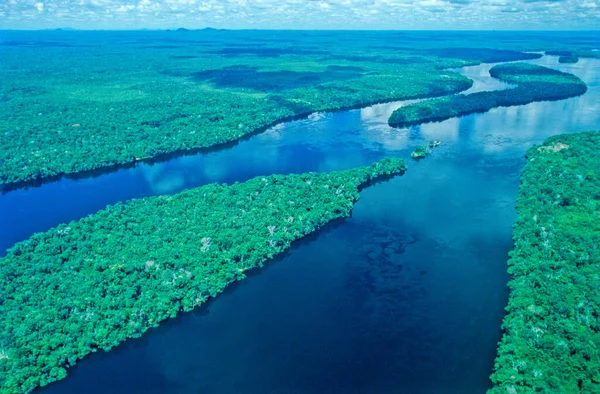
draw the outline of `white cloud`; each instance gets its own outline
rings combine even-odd
[[[258,0],[47,0],[43,2],[32,0],[0,0],[0,28],[38,28],[61,27],[116,29],[123,28],[168,28],[184,26],[190,28],[199,28],[210,26],[220,28],[327,29],[543,29],[600,29],[600,0]]]

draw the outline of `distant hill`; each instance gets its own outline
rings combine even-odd
[[[218,29],[210,27],[208,27],[201,29],[189,29],[181,27],[176,29],[170,30],[172,31],[181,32],[200,31],[215,31],[226,30],[224,29]]]

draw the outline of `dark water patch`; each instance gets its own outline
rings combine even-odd
[[[171,69],[167,69],[159,70],[158,73],[166,76],[177,77],[187,77],[191,74],[189,74],[189,70],[186,68],[169,68]]]
[[[223,46],[230,47],[234,47],[232,48],[239,47],[246,48],[253,47],[260,48],[264,47],[268,45],[267,43],[256,43],[242,42],[236,43],[227,42],[223,43]]]
[[[326,82],[344,80],[360,77],[361,73],[354,69],[350,69],[339,66],[340,68],[330,68],[325,72],[301,72],[282,70],[284,71],[259,71],[258,67],[240,66],[231,66],[220,69],[208,70],[190,74],[193,81],[205,83],[208,82],[220,87],[226,87],[247,88],[259,91],[274,92],[302,87],[311,86]]]
[[[361,73],[366,71],[364,68],[355,66],[345,66],[335,65],[331,65],[327,67],[327,71],[334,72],[345,72],[343,71],[350,72]]]
[[[234,57],[248,55],[254,55],[260,57],[278,57],[284,55],[320,55],[327,54],[327,52],[322,50],[316,50],[288,47],[290,48],[275,48],[247,47],[231,48],[232,47],[208,52],[209,53],[216,54],[228,57]]]
[[[413,49],[420,46],[424,42],[432,42],[432,36],[422,36],[415,34],[416,35],[398,36],[390,37],[389,41],[396,41],[405,45],[407,44],[416,43],[416,46],[410,46],[409,48]],[[454,38],[446,37],[436,36],[434,41],[441,42],[450,41]]]
[[[76,44],[63,42],[41,41],[0,41],[0,46],[15,47],[76,47],[92,47],[92,45],[82,44]]]
[[[246,41],[255,42],[262,42],[266,43],[271,42],[278,42],[287,43],[298,42],[298,40],[293,38],[278,38],[274,37],[264,38],[258,38],[246,37],[244,38]]]
[[[415,51],[415,48],[413,47],[402,46],[388,45],[375,45],[377,46],[373,46],[373,48],[380,49],[396,50],[401,51]]]
[[[419,57],[408,57],[406,58],[396,58],[398,59],[390,58],[383,58],[379,60],[380,63],[391,64],[405,64],[407,65],[412,64],[427,63],[431,63],[431,60]]]
[[[190,55],[172,55],[174,56],[169,56],[170,59],[193,59],[198,58],[198,56]]]
[[[525,150],[551,134],[600,128],[600,119],[597,107],[600,82],[597,64],[583,59],[576,65],[561,65],[561,69],[584,78],[590,89],[585,95],[560,102],[544,102],[400,130],[387,128],[388,115],[401,104],[380,105],[353,111],[329,113],[277,126],[228,150],[178,158],[152,166],[143,165],[106,176],[78,181],[66,180],[35,189],[17,191],[0,196],[0,239],[2,247],[59,223],[82,217],[116,201],[156,194],[166,194],[212,182],[235,182],[266,174],[337,170],[367,164],[385,155],[408,157],[415,146],[437,139],[443,142],[426,161],[411,164],[405,176],[363,191],[351,218],[336,228],[316,236],[313,242],[301,244],[277,263],[260,270],[202,310],[185,314],[109,353],[96,354],[78,364],[67,379],[47,388],[47,393],[133,394],[184,393],[350,393],[479,394],[487,390],[506,302],[506,255],[510,249],[514,207]],[[539,59],[543,65],[557,66],[557,59]]]
[[[572,51],[562,50],[551,50],[544,52],[548,55],[557,56],[572,56],[574,53]]]
[[[146,45],[148,46],[143,46],[137,47],[140,49],[172,49],[185,48],[184,46],[178,45]]]
[[[379,61],[380,58],[377,56],[372,56],[350,55],[346,56],[344,55],[333,55],[322,58],[325,60],[342,60],[356,62],[375,62]]]
[[[419,57],[393,58],[381,56],[372,56],[350,55],[347,56],[343,55],[332,55],[324,58],[324,60],[342,60],[356,62],[369,62],[389,64],[410,64],[430,62],[429,60]]]
[[[150,336],[168,333],[178,326],[187,322],[200,322],[211,317],[211,311],[219,298],[230,296],[246,286],[246,282],[259,277],[274,267],[290,259],[292,255],[296,250],[305,248],[317,241],[319,237],[323,237],[341,227],[350,218],[338,218],[327,223],[317,231],[309,234],[293,242],[290,247],[265,262],[263,266],[246,271],[246,279],[233,282],[224,289],[217,298],[211,298],[193,311],[179,314],[175,317],[162,322],[160,326],[148,330],[146,334],[139,338],[131,338],[115,346],[108,352],[100,350],[86,357],[86,363],[93,365],[107,365],[106,369],[102,368],[105,373],[112,374],[118,371],[109,365],[117,358],[128,360],[132,354],[144,349],[151,344]],[[110,383],[102,379],[96,379],[92,377],[90,381],[84,382],[70,379],[69,383],[73,385],[72,389],[78,388],[78,392],[95,393],[105,393],[107,388],[106,383],[113,387],[114,393],[121,392],[121,388],[134,386],[145,394],[175,392],[186,392],[181,390],[186,386],[171,381],[163,376],[149,377],[142,382],[135,382],[139,376],[135,373],[124,372],[114,379],[110,379]],[[136,370],[155,370],[161,367],[149,359],[135,361]],[[61,392],[62,381],[42,388],[38,388],[35,393],[48,393]],[[81,374],[87,374],[89,365],[78,363],[69,369],[70,375]],[[97,386],[89,382],[99,382]]]
[[[152,35],[147,37],[138,37],[135,39],[128,42],[128,44],[159,44],[157,43],[165,44],[180,45],[185,44],[193,46],[199,45],[208,46],[221,46],[222,44],[208,38],[204,39],[198,39],[196,40],[187,38],[188,36],[183,36],[184,38],[176,38],[164,36],[156,36]]]
[[[597,47],[598,44],[600,40],[597,38],[582,38],[584,39],[573,40],[569,40],[568,42],[574,45],[584,45],[593,48]]]
[[[477,60],[486,63],[508,62],[511,61],[537,59],[542,57],[542,54],[520,52],[511,50],[503,50],[480,48],[436,48],[434,49],[429,49],[424,51],[425,53],[437,56],[451,58],[458,58],[468,60]]]

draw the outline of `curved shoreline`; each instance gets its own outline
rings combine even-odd
[[[550,68],[524,63],[507,63],[496,65],[490,69],[490,76],[504,82],[513,84],[517,86],[508,90],[478,92],[466,95],[457,94],[435,99],[422,101],[400,108],[392,113],[388,121],[389,126],[399,128],[413,126],[426,123],[443,121],[451,118],[486,112],[494,108],[524,105],[535,102],[564,100],[584,94],[587,90],[587,84],[573,74],[566,73]]]
[[[16,244],[0,262],[0,292],[3,296],[0,311],[6,316],[0,323],[1,350],[0,355],[0,393],[12,393],[17,389],[26,392],[67,377],[67,369],[89,354],[101,350],[107,351],[125,340],[143,335],[147,330],[180,313],[190,311],[221,293],[229,284],[245,278],[245,272],[258,267],[291,246],[293,242],[315,232],[333,220],[350,216],[361,190],[405,173],[407,167],[403,159],[385,158],[368,166],[333,172],[256,177],[246,182],[227,186],[210,184],[169,196],[150,197],[115,204],[82,219],[61,225]],[[184,212],[192,212],[187,221],[179,220]]]
[[[510,291],[502,326],[504,335],[499,343],[491,380],[493,384],[487,394],[518,392],[597,393],[600,388],[598,369],[600,336],[596,312],[600,302],[598,282],[600,228],[593,218],[598,202],[600,156],[597,151],[600,135],[598,130],[576,134],[556,135],[529,149],[526,154],[527,162],[521,174],[516,206],[518,216],[513,229],[514,246],[507,264],[510,277],[508,285]]]
[[[25,188],[36,187],[66,179],[76,180],[93,178],[125,169],[134,168],[140,164],[151,164],[162,163],[173,159],[200,154],[205,154],[231,148],[242,142],[262,133],[279,124],[305,119],[315,113],[330,113],[367,108],[374,105],[415,100],[424,100],[445,97],[465,92],[473,87],[474,80],[451,67],[438,69],[445,70],[459,75],[467,79],[462,81],[470,85],[438,94],[421,94],[412,96],[398,97],[363,102],[353,105],[308,112],[296,114],[278,119],[229,141],[220,142],[209,146],[203,146],[160,153],[154,156],[109,164],[95,163],[93,168],[74,172],[62,172],[52,175],[9,182],[0,183],[0,195],[16,190]],[[482,65],[499,64],[507,64],[515,60],[510,60],[492,63],[482,61],[477,64],[468,64],[458,69],[459,70],[470,67],[477,67]],[[462,80],[455,80],[454,84],[460,84]]]
[[[446,163],[457,162],[457,165],[462,162],[462,170],[468,170],[471,160],[464,160],[467,154],[472,153],[471,149],[477,149],[477,157],[484,160],[488,160],[494,157],[486,150],[484,154],[480,149],[485,149],[484,145],[477,145],[486,141],[493,142],[498,142],[498,147],[509,148],[505,152],[515,149],[519,152],[516,160],[511,153],[500,156],[503,158],[510,158],[510,165],[507,160],[502,159],[502,164],[494,165],[485,165],[480,167],[480,171],[485,171],[485,179],[492,179],[492,183],[485,183],[487,191],[494,190],[488,193],[495,203],[497,196],[504,196],[504,194],[498,192],[506,189],[495,189],[495,180],[504,182],[506,178],[513,178],[512,172],[516,173],[516,167],[511,167],[516,163],[521,163],[523,143],[528,143],[528,138],[538,139],[538,134],[529,134],[523,138],[521,133],[517,129],[523,125],[522,123],[515,125],[510,124],[509,119],[515,119],[505,112],[511,111],[503,108],[486,115],[476,115],[463,121],[454,120],[444,123],[426,126],[419,130],[426,134],[417,134],[416,129],[413,135],[420,139],[430,135],[441,136],[446,136],[445,130],[456,131],[456,141],[452,142],[443,138],[442,150],[437,158],[433,158],[434,162],[426,162],[425,164],[432,164],[439,160],[435,167],[442,170],[425,183],[433,186],[425,190],[431,190],[437,195],[450,195],[441,190],[455,190],[453,185],[447,189],[440,189],[438,188],[442,182],[438,183],[438,179],[442,176]],[[212,160],[206,160],[199,156],[193,167],[187,158],[178,163],[173,162],[174,166],[168,165],[164,166],[160,165],[154,168],[155,172],[166,178],[170,179],[180,174],[188,176],[197,171],[202,171],[204,163],[206,167],[217,168],[222,170],[218,177],[210,178],[212,182],[222,182],[231,183],[236,180],[229,176],[223,174],[232,172],[232,168],[223,169],[221,165],[232,159],[239,158],[239,162],[242,166],[246,166],[250,160],[255,159],[259,162],[262,155],[258,153],[261,147],[275,145],[279,148],[277,153],[278,161],[273,160],[268,166],[262,167],[259,166],[259,172],[264,168],[266,173],[280,168],[282,162],[290,162],[298,160],[304,151],[301,149],[294,149],[298,154],[292,157],[288,156],[290,152],[288,150],[292,144],[304,146],[301,141],[304,135],[306,136],[305,141],[307,142],[313,139],[313,136],[319,139],[322,137],[331,141],[330,137],[334,137],[336,141],[322,144],[318,149],[324,155],[319,157],[318,164],[328,160],[334,159],[334,155],[327,152],[336,149],[335,143],[343,137],[344,133],[336,133],[336,131],[344,131],[354,128],[364,127],[365,131],[370,130],[373,125],[376,114],[370,114],[369,117],[362,118],[360,111],[354,111],[351,113],[341,113],[340,116],[330,115],[318,122],[306,121],[291,125],[286,125],[285,128],[270,131],[262,137],[258,137],[248,144],[234,148],[230,154],[223,152],[212,156],[216,158],[219,157],[222,159]],[[125,360],[130,361],[143,359],[145,357],[160,357],[161,351],[179,346],[185,349],[192,349],[193,343],[190,347],[183,341],[179,342],[178,338],[186,338],[186,335],[191,335],[195,333],[197,338],[199,333],[205,334],[205,332],[200,330],[198,326],[192,325],[200,321],[204,325],[207,321],[212,322],[210,317],[205,316],[199,317],[194,313],[189,314],[180,314],[181,319],[176,322],[172,320],[164,322],[170,327],[167,331],[162,323],[159,329],[148,331],[144,337],[139,340],[128,341],[119,349],[115,349],[109,353],[101,352],[90,356],[91,358],[82,361],[80,365],[69,371],[70,378],[56,385],[49,386],[48,393],[58,393],[70,390],[74,392],[82,391],[84,390],[74,390],[73,387],[86,387],[81,382],[92,381],[99,378],[106,380],[111,378],[105,371],[136,364],[122,362]],[[372,241],[376,246],[380,243],[372,238],[377,234],[372,234],[367,237],[360,237],[349,234],[348,223],[357,222],[362,225],[367,218],[375,217],[385,219],[387,214],[379,214],[377,213],[395,206],[410,206],[410,204],[389,205],[387,197],[393,191],[402,194],[402,190],[410,190],[409,187],[419,187],[418,183],[414,182],[414,175],[418,175],[418,173],[427,174],[426,168],[420,165],[407,172],[408,177],[397,179],[389,185],[386,185],[382,188],[367,190],[362,197],[365,201],[359,202],[354,213],[354,219],[349,221],[340,220],[346,227],[342,228],[338,236],[341,242],[348,243],[348,245],[359,245],[361,239]],[[125,171],[116,176],[108,176],[105,182],[98,180],[84,181],[77,183],[71,181],[61,184],[57,184],[51,187],[43,188],[29,192],[24,191],[5,196],[9,201],[14,198],[20,200],[19,204],[7,204],[6,208],[11,209],[15,209],[25,208],[31,205],[36,201],[40,201],[43,205],[46,200],[46,210],[50,211],[55,209],[52,205],[51,199],[44,200],[44,197],[48,197],[46,192],[58,189],[64,190],[65,197],[73,191],[73,186],[79,189],[84,189],[91,185],[97,185],[99,184],[117,188],[120,186],[117,182],[112,182],[112,179],[125,178],[129,178],[129,176],[122,177],[121,174],[130,174]],[[566,100],[563,106],[563,102],[556,103],[544,103],[538,106],[534,104],[527,106],[521,107],[522,109],[518,111],[521,115],[520,119],[533,119],[532,114],[537,113],[549,115],[557,114],[561,113],[560,107],[569,108],[580,108],[579,103],[591,103],[591,97],[597,97],[598,90],[596,85],[596,88],[590,88],[590,94],[583,97]],[[495,333],[498,329],[498,335],[491,335],[493,340],[487,340],[493,348],[487,352],[485,358],[477,358],[481,364],[485,364],[485,368],[484,379],[486,384],[493,361],[488,355],[495,354],[496,344],[500,338],[500,322],[505,304],[501,305],[496,305],[490,302],[486,304],[485,312],[487,313],[490,309],[495,308],[493,315],[498,315],[498,322],[491,327],[487,326],[488,331],[492,331]],[[118,388],[111,390],[116,392],[123,387],[129,387],[131,392],[141,392],[140,387],[135,385],[136,380],[143,380],[144,373],[149,372],[159,375],[162,371],[160,366],[155,369],[145,369],[149,366],[139,364],[137,367],[131,370],[131,380],[123,383],[119,383]],[[266,272],[262,269],[256,270],[251,274],[263,277],[257,278],[258,285],[252,281],[236,282],[244,287],[251,284],[262,291],[264,282],[260,281],[273,282],[276,280],[282,279],[283,275],[277,276],[270,272]],[[212,337],[199,337],[198,343],[206,342],[215,343],[214,348],[232,343],[231,342],[231,337],[219,329],[219,333]],[[542,133],[547,134],[548,128],[543,125],[553,126],[560,123],[553,115],[545,122],[540,122],[533,124],[528,123],[532,133]],[[323,249],[318,249],[301,250],[296,253],[291,253],[296,260],[297,265],[303,268],[303,257],[313,255],[318,256]],[[502,257],[508,252],[509,247],[507,241],[506,252],[499,253],[495,252],[496,256],[501,255],[500,260],[495,263],[501,267],[495,270],[496,275],[494,280],[497,281],[498,276],[503,276],[506,272],[506,259]],[[377,126],[381,126],[391,134],[386,136],[386,140],[390,140],[397,136],[402,136],[407,135],[412,132],[406,131],[395,132],[386,126],[383,117],[377,117]],[[193,363],[191,359],[176,357],[165,360],[164,361],[169,363],[170,367],[179,369]],[[498,213],[504,213],[504,217],[512,217],[514,200],[504,200],[505,196],[501,202],[497,201],[504,206],[509,205],[509,207],[498,210]],[[494,297],[498,297],[499,292],[502,296],[508,277],[498,286],[494,287],[492,283],[486,283],[486,287],[490,293],[494,292]],[[500,138],[508,138],[500,132],[506,129],[494,128],[492,123],[505,124],[501,121],[506,121],[506,125],[515,126],[508,129],[513,131],[505,135],[515,137],[512,141],[507,139],[500,141]],[[260,297],[252,298],[248,293],[244,293],[244,288],[236,296],[254,304],[251,305],[260,305]],[[150,184],[150,180],[146,180],[142,175],[145,171],[144,167],[141,166],[137,169],[132,171],[139,179],[140,185]],[[332,166],[325,167],[311,162],[302,168],[303,172],[319,169],[325,169],[329,170],[334,169]],[[323,236],[320,229],[318,235],[312,237],[320,239],[320,243],[326,248],[331,245],[333,240]],[[427,201],[426,199],[422,199],[421,196],[428,196],[427,192],[420,194],[415,193],[405,199],[405,201]],[[511,175],[504,172],[493,172],[489,170],[492,168],[503,167],[507,164],[512,168]],[[224,309],[230,308],[232,304],[218,296],[218,301],[215,306]],[[213,355],[208,351],[209,356],[204,357],[208,361],[217,364],[221,361],[217,359],[223,354]],[[479,217],[470,212],[467,216],[478,218],[488,218],[496,225],[493,227],[498,227],[495,219],[497,215]],[[346,118],[352,118],[356,121],[348,126],[340,130],[341,124]],[[510,224],[505,226],[508,230],[502,232],[502,238],[510,241]],[[431,216],[440,219],[445,219],[444,212],[440,208],[433,211],[438,214]],[[509,181],[510,185],[509,195],[512,196],[519,185]],[[579,114],[578,119],[585,118],[589,119],[593,115],[588,111],[583,114]],[[404,144],[401,149],[407,150],[416,142],[412,140]],[[256,338],[249,334],[242,339],[246,342],[254,342]],[[297,275],[289,274],[287,276],[293,276],[290,283],[296,283],[301,280]],[[284,297],[289,293],[293,291],[285,287],[281,293],[276,293]],[[471,349],[467,349],[459,355],[466,354],[472,356],[477,353]],[[418,227],[422,231],[429,226],[431,222],[424,221],[424,227],[420,223]],[[74,206],[77,199],[75,198],[62,203],[66,206],[70,204]],[[572,129],[582,130],[593,129],[590,127],[585,127],[577,126]],[[482,140],[478,139],[487,133],[491,133],[489,139]],[[335,169],[339,168],[345,168],[349,163],[345,162],[342,166],[334,165]],[[460,282],[456,282],[457,290],[455,294],[463,287]],[[229,316],[224,323],[226,328],[232,320]],[[244,150],[248,152],[257,151],[256,155],[245,155]],[[380,196],[382,200],[376,202],[370,198]],[[445,234],[442,226],[434,231]],[[214,370],[221,371],[228,371],[215,367],[210,370],[211,374]],[[156,347],[156,343],[165,343],[164,348]],[[471,200],[466,200],[464,205],[468,206],[474,202]],[[21,221],[20,217],[15,217],[14,221],[15,225]],[[42,216],[41,214],[31,213],[29,217],[35,217]],[[481,262],[487,266],[492,264],[489,260]],[[311,291],[311,286],[316,287],[312,283],[304,288]],[[486,206],[483,208],[493,212],[492,206]],[[294,351],[303,351],[291,348],[289,353],[294,355]],[[382,222],[378,219],[372,222],[376,225]],[[466,127],[466,124],[472,125],[476,123],[477,127]],[[550,133],[556,132],[556,128],[552,126]],[[208,310],[201,310],[199,314],[208,313]],[[30,199],[31,195],[36,195],[35,201]],[[184,382],[185,378],[182,376],[178,383]],[[501,136],[496,140],[492,141],[493,136]],[[179,167],[179,164],[188,166],[184,169]],[[284,268],[284,266],[278,266],[274,271]],[[105,389],[108,385],[104,387],[104,392],[110,392],[110,389]],[[472,335],[477,335],[479,334],[465,330]],[[192,354],[191,358],[203,357]],[[444,278],[444,280],[449,282],[453,278]],[[345,155],[346,154],[337,156],[343,160]],[[304,347],[307,342],[298,342]],[[348,136],[348,140],[354,140],[353,136]],[[593,63],[595,70],[597,70],[597,63]],[[373,151],[380,149],[376,147],[371,147]],[[406,340],[412,340],[414,337],[407,337]],[[289,297],[294,300],[295,293]],[[477,342],[478,347],[481,348],[481,342]],[[66,223],[69,219],[60,219]],[[274,314],[273,317],[279,319],[278,315]],[[265,161],[269,161],[269,157],[265,157]],[[482,204],[474,204],[473,208]],[[291,330],[289,332],[293,335],[295,331]],[[378,209],[370,208],[377,205]],[[327,283],[328,287],[335,284]],[[460,123],[461,133],[458,133]],[[475,133],[475,131],[482,131],[483,133]],[[407,156],[405,151],[401,156]],[[402,210],[397,210],[400,216]],[[453,237],[450,236],[443,239],[450,239]],[[232,314],[235,316],[235,306]],[[239,349],[246,350],[241,345]],[[461,313],[460,308],[455,312]],[[553,66],[556,59],[552,59]],[[501,177],[497,176],[499,174],[505,174]],[[392,187],[394,184],[399,187],[396,188]],[[493,209],[500,209],[497,205]],[[411,213],[417,209],[410,209]],[[213,309],[210,314],[215,315]],[[571,129],[565,126],[564,130]],[[254,170],[253,176],[258,173]],[[312,129],[314,133],[308,134]],[[50,228],[50,226],[42,229],[43,230]],[[378,108],[386,108],[384,105]],[[286,166],[286,172],[290,171]],[[193,187],[188,184],[185,187]],[[221,324],[218,328],[224,328]],[[83,215],[78,212],[77,216]],[[472,190],[478,192],[477,188]],[[242,344],[240,339],[238,345]],[[277,154],[272,152],[274,157]],[[242,321],[243,324],[249,321]],[[549,106],[553,110],[547,109]],[[315,140],[315,144],[320,143]],[[485,324],[481,320],[480,324]],[[246,175],[242,176],[245,180]],[[328,133],[331,128],[331,134]],[[434,206],[440,204],[431,204]],[[481,317],[483,313],[477,316]],[[289,330],[290,326],[285,328]],[[596,71],[593,75],[597,75]],[[389,107],[393,108],[393,104]],[[422,183],[421,186],[426,187]],[[382,190],[381,194],[378,190]],[[468,193],[460,193],[464,195]],[[21,196],[26,197],[20,199]],[[11,223],[10,219],[7,223]],[[402,274],[406,274],[405,270]],[[477,301],[481,302],[481,298]],[[470,321],[467,317],[466,321]],[[136,348],[135,352],[132,348]],[[485,392],[484,388],[481,392]],[[387,111],[388,116],[390,111]],[[391,147],[392,150],[396,148]],[[344,256],[340,254],[337,256]],[[226,376],[222,374],[219,376]]]
[[[331,109],[303,113],[282,118],[244,134],[240,137],[233,140],[215,144],[210,146],[179,150],[163,153],[143,159],[107,165],[99,164],[97,168],[75,172],[63,173],[27,180],[4,183],[0,183],[0,193],[4,194],[16,190],[33,187],[38,187],[65,179],[71,179],[76,180],[93,178],[125,169],[134,168],[141,164],[151,164],[162,163],[173,159],[200,154],[206,154],[231,148],[258,135],[279,124],[306,119],[316,113],[331,113],[361,109],[380,104],[386,104],[411,100],[431,99],[459,93],[470,89],[474,81],[468,78],[469,86],[464,86],[459,90],[455,90],[436,95],[425,94],[407,97],[398,97],[382,100],[367,101],[359,104]]]

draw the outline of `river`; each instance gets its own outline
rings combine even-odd
[[[434,139],[443,141],[428,159],[410,163],[406,175],[364,190],[351,218],[327,226],[324,230],[295,244],[292,249],[264,268],[253,271],[247,280],[237,283],[213,301],[191,313],[185,313],[110,351],[91,355],[69,371],[68,378],[39,391],[45,393],[416,393],[483,393],[488,386],[508,293],[506,263],[512,245],[511,228],[516,216],[514,208],[526,149],[554,134],[600,129],[600,61],[582,58],[577,64],[559,64],[557,57],[546,56],[533,62],[576,74],[590,86],[586,95],[557,102],[542,102],[403,129],[387,127],[389,113],[405,103],[381,104],[358,110],[316,114],[305,119],[278,125],[227,150],[176,158],[153,165],[145,164],[88,179],[66,179],[25,190],[16,190],[0,196],[0,250],[59,223],[76,219],[116,202],[136,197],[176,192],[208,183],[243,181],[262,174],[338,170],[367,164],[389,155],[408,158],[414,147]],[[471,91],[507,88],[487,76],[488,64],[460,70],[477,82]]]

